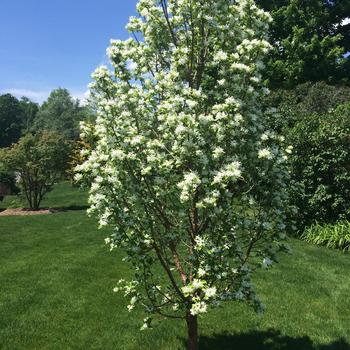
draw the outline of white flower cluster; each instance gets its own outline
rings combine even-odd
[[[269,159],[269,160],[273,158],[273,153],[268,148],[264,148],[264,149],[259,150],[258,154],[258,158],[262,159],[266,158],[264,159]]]
[[[201,313],[205,313],[207,310],[208,301],[214,301],[217,294],[217,287],[207,287],[207,282],[204,280],[194,279],[191,283],[183,287],[182,286],[182,291],[186,297],[190,296],[194,302],[192,306],[190,311],[192,315],[197,315]]]
[[[207,304],[204,302],[195,302],[192,306],[190,312],[193,315],[197,315],[202,313],[206,313],[207,311]]]
[[[184,180],[177,184],[178,187],[181,191],[180,199],[183,203],[184,202],[188,201],[193,194],[196,189],[201,182],[201,181],[197,174],[191,172],[184,175]]]
[[[215,176],[212,183],[221,185],[222,187],[226,187],[228,181],[234,181],[238,179],[241,175],[242,172],[240,168],[241,166],[240,162],[235,161],[225,166],[223,170],[219,171]]]

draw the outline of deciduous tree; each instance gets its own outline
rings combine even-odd
[[[17,142],[21,135],[22,124],[22,118],[23,112],[20,106],[19,100],[10,94],[0,95],[0,147],[9,147],[12,143]]]
[[[62,135],[52,132],[44,132],[33,135],[29,134],[24,136],[15,144],[11,147],[2,151],[2,160],[8,170],[15,172],[18,178],[18,184],[28,202],[29,208],[33,210],[39,210],[41,202],[46,193],[50,191],[55,183],[60,180],[66,169],[68,164],[70,147],[69,144]]]
[[[36,116],[39,110],[39,108],[38,104],[32,101],[26,97],[22,97],[20,100],[20,105],[23,112],[22,115],[22,133],[25,134],[29,132],[33,129],[33,124],[34,126]]]
[[[140,305],[148,314],[187,320],[188,330],[188,349],[197,349],[198,330],[197,323],[198,316],[228,300],[245,301],[261,312],[263,308],[251,282],[251,274],[259,267],[268,268],[276,258],[276,253],[284,247],[280,242],[285,238],[288,172],[285,167],[286,155],[278,137],[264,127],[266,112],[261,109],[261,100],[268,92],[262,82],[263,59],[270,48],[267,37],[269,14],[259,9],[253,0],[236,1],[224,0],[140,0],[137,7],[140,16],[131,18],[127,27],[134,37],[125,41],[113,40],[108,51],[113,71],[104,66],[97,69],[93,76],[95,80],[91,87],[97,106],[97,120],[93,133],[97,141],[86,162],[78,168],[80,178],[85,174],[92,182],[90,193],[91,212],[98,214],[100,225],[111,225],[115,231],[106,241],[111,248],[122,247],[127,253],[125,260],[131,264],[136,275],[132,281],[119,281],[116,291],[122,290],[129,299],[129,311]],[[145,318],[142,330],[151,326],[151,318]]]

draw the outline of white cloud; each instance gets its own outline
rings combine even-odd
[[[344,26],[350,24],[350,17],[345,18],[341,23],[341,26]]]
[[[8,89],[4,89],[0,91],[1,94],[5,94],[8,93],[18,98],[24,97],[24,96],[38,103],[41,103],[46,100],[49,95],[51,91],[36,91],[28,89],[10,88]]]
[[[90,96],[90,93],[88,89],[87,91],[83,92],[72,91],[71,94],[74,99],[78,99],[80,101],[80,105],[86,105]]]

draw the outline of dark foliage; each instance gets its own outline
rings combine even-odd
[[[341,83],[350,84],[350,57],[345,59],[344,54],[350,51],[350,25],[343,22],[350,15],[350,1],[346,0],[256,0],[263,8],[271,12],[274,21],[271,26],[271,39],[274,49],[267,63],[267,76],[272,87],[282,87],[291,88],[299,84],[309,81],[326,81],[332,84]]]
[[[30,209],[38,210],[41,202],[47,192],[51,191],[55,183],[62,178],[67,168],[70,154],[70,145],[62,135],[52,132],[42,132],[34,135],[30,134],[24,136],[15,144],[11,148],[3,149],[0,155],[5,168],[9,171],[17,174],[19,180],[18,183],[28,203]]]
[[[8,147],[13,143],[17,142],[21,135],[22,126],[21,125],[23,113],[19,101],[13,96],[9,94],[0,95],[0,147]]]
[[[349,220],[350,216],[350,103],[347,103],[324,115],[313,114],[299,121],[288,134],[288,140],[294,147],[294,152],[290,159],[293,180],[301,186],[301,190],[294,193],[293,197],[299,210],[299,223],[303,226],[309,225],[315,222],[326,223],[332,223],[342,219]]]
[[[266,102],[269,107],[277,107],[278,113],[272,116],[269,122],[271,128],[280,133],[288,134],[290,129],[305,118],[313,114],[323,115],[328,113],[330,110],[335,108],[339,105],[350,101],[350,87],[341,85],[337,86],[331,86],[324,82],[313,83],[310,82],[299,85],[292,90],[278,89],[272,91]]]

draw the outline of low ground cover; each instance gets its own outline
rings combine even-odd
[[[333,248],[341,250],[345,252],[350,251],[350,221],[339,221],[335,224],[323,224],[325,225],[316,224],[311,226],[306,229],[301,238],[306,241],[318,245],[325,246],[329,248]]]

